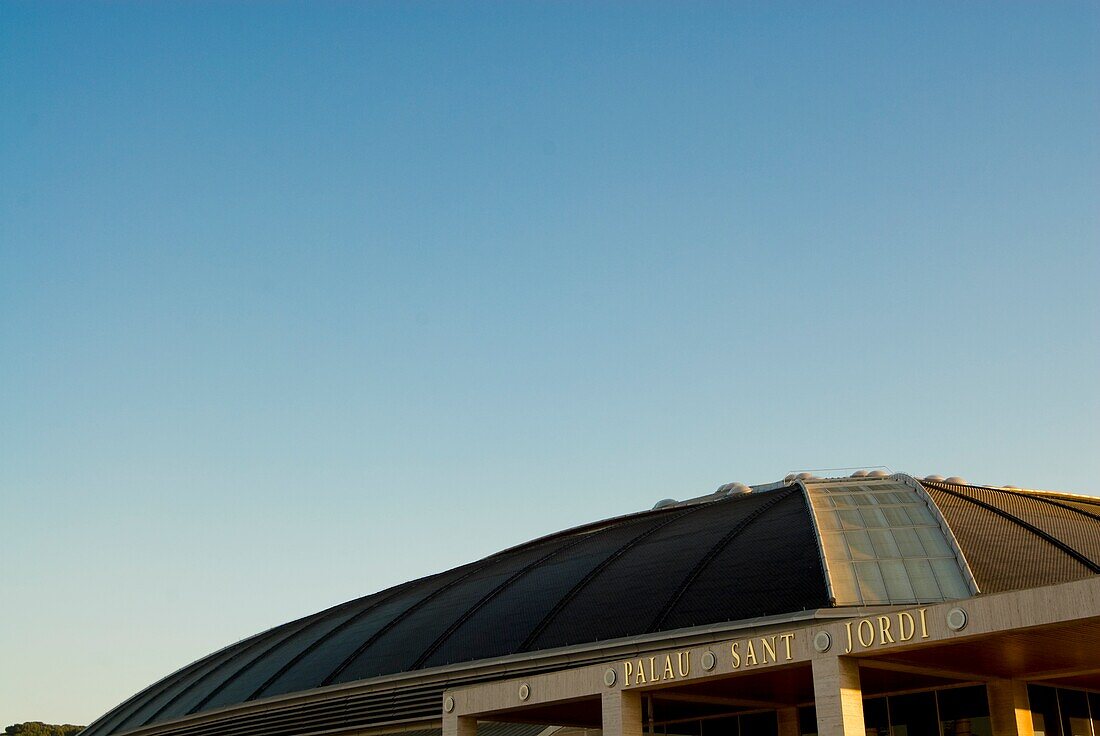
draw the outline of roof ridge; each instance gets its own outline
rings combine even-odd
[[[683,596],[699,576],[732,541],[768,511],[791,496],[799,487],[792,486],[784,491],[767,494],[765,502],[737,522],[732,529],[710,548],[691,570],[653,620],[648,631],[656,631],[675,608]]]
[[[552,620],[589,584],[611,564],[644,539],[676,521],[725,499],[691,506],[637,535],[622,545],[588,572],[563,595],[535,626],[516,650],[521,652],[528,651]]]
[[[986,486],[976,486],[987,490],[994,491],[1022,498],[1031,499],[1060,508],[1100,521],[1100,514],[1088,511],[1072,506],[1057,499],[1046,497],[1049,495],[1054,495],[1047,492],[1027,492],[1022,489],[999,488]],[[1096,505],[1100,506],[1100,502]]]
[[[934,481],[925,481],[940,491],[972,503],[1021,526],[1064,552],[1075,559],[1094,573],[1100,573],[1100,565],[1068,544],[1008,511],[982,500],[953,489],[947,486],[953,485],[957,488],[975,488],[989,490],[979,486],[960,486]]]
[[[530,563],[509,577],[483,596],[454,621],[418,656],[409,669],[414,670],[420,668],[434,652],[438,650],[455,632],[479,610],[486,605],[504,590],[534,569],[547,561],[579,544],[587,539],[589,535],[577,534],[565,544],[561,545],[545,555]],[[617,528],[629,522],[624,521],[619,524],[608,526],[595,533]]]

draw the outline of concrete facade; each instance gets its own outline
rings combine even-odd
[[[941,690],[965,683],[984,685],[992,736],[1035,736],[1027,689],[1028,683],[1100,691],[1100,576],[1066,584],[978,597],[927,606],[856,611],[848,618],[776,625],[746,630],[742,635],[665,648],[656,641],[612,663],[591,665],[447,690],[443,721],[444,736],[469,736],[470,719],[598,727],[611,736],[640,736],[653,731],[653,702],[707,707],[705,718],[724,703],[731,713],[774,711],[777,734],[788,736],[800,733],[798,707],[814,706],[818,736],[867,736],[863,705],[869,683],[873,695]]]
[[[730,489],[553,533],[448,571],[356,599],[242,640],[182,668],[127,700],[89,726],[81,736],[597,736],[998,736],[1100,736],[1100,499],[1070,494],[968,485],[958,480],[856,472],[844,478],[788,477],[774,484]]]

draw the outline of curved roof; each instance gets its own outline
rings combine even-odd
[[[193,663],[144,690],[88,727],[84,736],[108,736],[218,708],[341,683],[459,663],[837,605],[942,600],[971,594],[1061,582],[1100,572],[1100,502],[1091,499],[936,483],[919,484],[906,477],[799,482],[752,493],[721,495],[591,524],[529,542],[470,564],[355,600],[256,635]],[[423,698],[438,711],[438,691]]]

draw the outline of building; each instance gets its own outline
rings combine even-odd
[[[90,725],[83,736],[368,736],[390,734],[409,736],[572,736],[601,729],[608,736],[1100,736],[1100,499],[1069,494],[969,485],[960,479],[859,472],[850,477],[822,479],[803,474],[764,486],[728,485],[707,496],[683,502],[662,501],[650,511],[613,518],[537,539],[474,563],[373,594],[254,636],[197,661],[152,685]]]

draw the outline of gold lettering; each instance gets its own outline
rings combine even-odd
[[[785,654],[788,661],[792,659],[792,654],[791,641],[794,637],[794,633],[786,633],[779,636],[779,637],[783,642],[785,646]]]
[[[637,662],[637,670],[635,676],[635,684],[644,684],[647,682],[641,658]]]
[[[909,641],[913,639],[915,635],[915,621],[912,615],[907,612],[903,611],[898,613],[899,633],[899,637],[900,641]]]
[[[670,655],[666,655],[661,679],[675,679],[675,676]]]
[[[767,663],[769,654],[770,654],[772,662],[777,661],[775,646],[776,637],[772,635],[771,639],[765,638],[760,639],[762,646],[763,663]]]
[[[678,652],[677,669],[680,677],[687,677],[690,672],[690,650]]]
[[[731,646],[731,652],[733,660],[733,669],[738,669],[741,665],[741,656],[738,650],[739,646],[739,642],[733,642]]]
[[[880,639],[880,644],[893,643],[896,642],[890,632],[891,624],[890,620],[888,616],[879,616],[878,618]]]
[[[649,682],[657,682],[658,678],[656,673],[655,664],[656,657],[649,657]]]
[[[921,639],[929,638],[927,627],[926,616],[926,610],[927,609],[923,608],[918,611],[920,619],[921,629]]]
[[[847,621],[845,625],[846,625],[847,641],[847,646],[845,650],[845,654],[852,652],[853,648],[852,625],[851,621]]]
[[[874,627],[870,620],[866,619],[861,619],[858,624],[857,629],[857,633],[860,644],[865,648],[870,647],[874,642],[875,634]],[[866,640],[864,636],[864,625],[866,625],[867,633]]]
[[[755,666],[757,663],[756,653],[751,638],[747,642],[746,661],[746,665],[751,665]]]
[[[630,684],[630,681],[633,674],[633,663],[629,661],[624,661],[624,683],[628,685]]]

